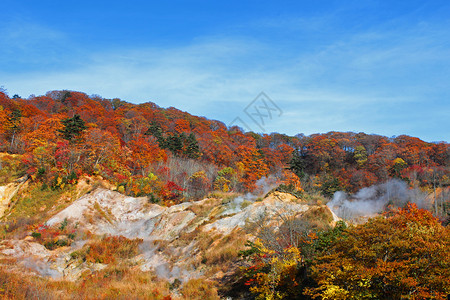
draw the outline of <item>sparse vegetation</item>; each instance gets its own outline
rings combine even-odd
[[[66,218],[59,226],[55,226],[51,227],[44,225],[33,225],[28,228],[32,230],[31,235],[37,242],[45,246],[48,250],[53,250],[57,248],[66,246],[70,246],[75,239],[77,234],[76,229],[76,224],[71,224],[70,225]]]
[[[71,254],[72,259],[77,259],[93,263],[109,264],[114,263],[118,260],[131,259],[139,253],[138,245],[142,242],[142,239],[128,239],[122,236],[108,236],[102,238],[99,240],[90,242],[81,249],[73,252]]]
[[[140,271],[134,268],[117,266],[112,266],[100,271],[85,275],[83,278],[76,282],[55,280],[51,280],[30,274],[24,277],[22,273],[12,270],[8,267],[14,266],[15,262],[2,260],[0,263],[0,297],[4,299],[113,299],[134,299],[167,300],[172,299],[168,283],[159,279],[151,273]],[[205,294],[211,294],[209,286],[205,291]]]
[[[93,207],[98,214],[108,222],[111,224],[112,224],[114,220],[112,219],[114,218],[111,212],[107,209],[106,210],[101,207],[98,202],[95,202]]]
[[[206,217],[214,208],[218,206],[220,200],[213,198],[212,199],[208,199],[204,200],[200,203],[196,203],[189,207],[189,211],[190,210],[195,213],[198,217]]]
[[[214,286],[213,282],[203,279],[191,279],[184,285],[180,292],[185,299],[200,300],[209,299],[214,300],[219,299],[216,288]]]
[[[25,217],[30,218],[38,222],[43,222],[53,214],[69,205],[73,200],[77,190],[72,186],[68,186],[64,189],[53,190],[49,189],[42,190],[38,184],[30,184],[28,188],[22,193],[20,193],[13,198],[11,206],[6,215],[8,220],[14,220]]]
[[[222,237],[215,236],[212,240],[206,240],[199,242],[199,246],[204,248],[201,253],[204,253],[202,257],[203,257],[202,262],[208,266],[213,267],[213,271],[219,271],[226,272],[228,265],[237,259],[239,255],[239,251],[244,248],[246,240],[245,236],[241,230],[236,230],[231,233]],[[206,245],[209,243],[209,246]]]

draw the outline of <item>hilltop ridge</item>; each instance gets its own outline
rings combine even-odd
[[[277,133],[263,134],[242,131],[238,126],[229,128],[222,122],[195,116],[172,107],[165,109],[153,103],[133,104],[116,99],[108,99],[72,91],[52,91],[43,96],[32,96],[28,99],[12,98],[0,91],[0,151],[20,155],[15,158],[9,155],[2,155],[3,170],[7,173],[9,167],[52,189],[76,182],[83,175],[100,175],[129,196],[149,196],[156,202],[170,205],[193,199],[200,199],[213,190],[241,192],[252,192],[257,186],[257,181],[263,177],[272,177],[279,183],[291,186],[298,190],[316,190],[329,197],[339,190],[350,192],[395,178],[407,181],[412,185],[430,189],[434,185],[444,186],[449,184],[448,168],[450,156],[449,143],[428,143],[416,138],[403,135],[394,138],[350,132],[331,132],[323,134],[289,136]]]

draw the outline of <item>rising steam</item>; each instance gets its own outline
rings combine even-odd
[[[382,184],[379,184],[359,190],[356,194],[350,195],[341,191],[335,193],[332,200],[326,205],[339,217],[348,220],[354,220],[363,217],[368,217],[373,216],[384,211],[388,206],[401,207],[409,202],[416,203],[421,208],[429,209],[429,204],[425,201],[426,197],[426,194],[417,188],[412,189],[403,181],[397,179],[393,179]]]
[[[230,202],[228,206],[229,206],[226,210],[222,215],[226,215],[238,213],[242,210],[242,204],[246,201],[251,202],[255,202],[259,198],[263,197],[270,191],[278,186],[279,184],[278,180],[272,176],[263,177],[256,181],[256,186],[255,190],[251,193],[250,192],[244,195],[239,196],[235,198]]]

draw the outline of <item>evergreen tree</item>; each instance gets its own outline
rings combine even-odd
[[[197,141],[194,134],[192,133],[190,133],[188,137],[187,136],[185,151],[184,150],[184,155],[189,158],[198,158],[200,155],[200,149]]]
[[[292,153],[292,157],[289,163],[289,169],[301,179],[305,176],[305,161],[304,157],[298,150],[294,150]]]
[[[146,130],[145,135],[151,135],[155,137],[161,148],[165,148],[164,145],[165,140],[163,136],[163,133],[161,128],[157,123],[153,122],[152,122],[149,127],[147,131]]]
[[[181,134],[176,134],[169,136],[165,139],[165,148],[166,148],[176,155],[181,155],[179,154],[183,153],[183,136],[185,139],[185,135],[183,133]]]
[[[67,118],[61,121],[64,126],[64,128],[58,131],[62,134],[62,137],[70,142],[74,142],[77,141],[83,132],[83,131],[87,129],[84,120],[82,120],[80,116],[76,114],[71,118]]]

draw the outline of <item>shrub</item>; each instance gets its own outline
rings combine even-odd
[[[331,234],[331,243],[315,261],[312,274],[319,287],[309,289],[307,293],[315,298],[356,299],[445,299],[450,292],[450,255],[450,231],[448,227],[444,227],[427,211],[418,209],[416,205],[410,204],[404,209],[400,209],[384,217],[373,218],[363,225],[349,228],[343,231],[343,238],[335,238]]]
[[[211,300],[220,299],[217,293],[217,289],[214,286],[213,282],[200,278],[196,279],[192,279],[185,283],[183,287],[180,292],[186,299],[195,300],[202,300],[206,299]]]
[[[40,244],[44,245],[47,249],[52,250],[57,248],[66,246],[70,246],[74,240],[76,236],[75,226],[70,225],[66,218],[58,227],[49,227],[45,225],[34,225],[30,227],[32,231],[31,236],[37,240]]]
[[[102,263],[106,264],[115,263],[119,259],[128,259],[136,256],[139,252],[138,246],[142,241],[142,239],[128,239],[122,236],[110,236],[102,238],[101,240],[91,242],[86,245],[80,250],[71,253],[71,257],[74,259],[82,259],[83,261],[87,261],[95,263]]]

